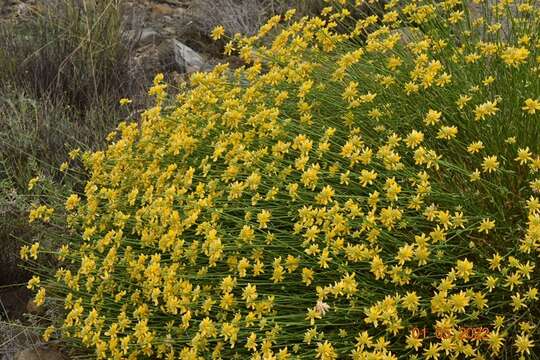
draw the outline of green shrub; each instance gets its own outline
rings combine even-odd
[[[160,74],[150,91],[157,103],[144,113],[142,125],[121,123],[107,150],[80,155],[90,174],[84,193],[66,199],[67,221],[73,233],[56,252],[61,265],[53,271],[36,266],[37,276],[28,283],[37,290],[36,303],[48,300],[67,309],[62,322],[45,329],[44,337],[63,336],[95,350],[98,358],[316,358],[320,359],[475,358],[537,358],[540,312],[538,297],[540,237],[540,146],[538,140],[540,125],[540,56],[538,4],[519,1],[512,5],[483,3],[483,19],[469,12],[469,1],[448,0],[436,3],[417,1],[398,8],[392,1],[382,19],[371,17],[359,20],[349,35],[332,30],[349,15],[338,7],[324,12],[323,18],[306,18],[287,24],[293,13],[271,20],[254,37],[236,37],[227,46],[251,65],[231,72],[225,64],[206,74],[193,74],[189,90],[173,98],[168,95]],[[43,205],[30,212],[31,220],[47,220],[52,210]],[[39,242],[22,250],[23,258],[35,261],[40,253]],[[270,45],[259,45],[271,30],[277,32]],[[400,29],[403,23],[418,26],[422,31]],[[360,35],[368,38],[362,47],[354,40]],[[213,35],[218,39],[224,30],[217,28]]]

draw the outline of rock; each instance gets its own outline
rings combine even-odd
[[[161,68],[167,71],[176,71],[180,73],[191,73],[199,71],[205,71],[210,69],[209,63],[208,65],[202,56],[188,46],[175,39],[168,39],[160,44],[158,48],[158,55]]]
[[[177,17],[182,17],[186,16],[186,8],[182,7],[177,7],[175,10],[174,16]]]
[[[160,57],[159,53],[158,48],[155,44],[150,44],[138,49],[135,54],[130,60],[130,69],[133,78],[138,78],[150,80],[155,74],[157,72],[161,71]]]
[[[168,36],[173,36],[176,32],[176,31],[173,27],[169,26],[164,26],[162,30],[162,33],[166,34]]]
[[[167,4],[156,4],[151,7],[151,11],[153,15],[159,16],[168,15],[172,15],[175,13],[175,9],[169,5]]]
[[[189,73],[205,70],[205,62],[202,56],[192,49],[186,45],[176,39],[172,39],[173,50],[175,62],[182,68],[184,72]]]
[[[0,321],[4,315],[8,318],[12,320],[19,319],[23,319],[26,308],[27,301],[32,298],[32,293],[25,287],[19,287],[15,288],[10,288],[0,289]],[[0,268],[4,269],[7,267],[5,263],[2,262],[0,257]],[[4,285],[1,283],[0,281],[0,285]]]
[[[143,28],[139,30],[133,30],[127,31],[125,36],[128,41],[134,43],[136,47],[142,47],[146,46],[150,44],[159,44],[163,40],[163,36],[159,32],[152,28]]]
[[[151,44],[136,49],[134,56],[130,59],[130,69],[133,77],[151,80],[157,72],[170,73],[177,73],[182,76],[195,72],[211,70],[215,62],[208,61],[202,56],[190,47],[175,39],[171,38],[162,41],[159,45]]]
[[[172,71],[184,72],[184,69],[180,65],[176,63],[174,50],[173,39],[169,39],[164,41],[157,47],[155,49],[153,57],[155,58],[155,62],[158,63],[158,68],[167,72]]]
[[[47,348],[37,348],[35,349],[27,349],[17,353],[15,356],[15,360],[64,360],[69,359],[59,351]]]
[[[28,15],[36,6],[35,1],[33,0],[27,0],[23,1],[19,0],[0,0],[0,15],[7,15],[10,17],[20,17]]]
[[[44,310],[42,306],[37,306],[32,298],[27,302],[26,307],[26,312],[30,314],[42,314]]]

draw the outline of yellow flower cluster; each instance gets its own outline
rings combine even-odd
[[[64,202],[73,236],[58,252],[59,268],[46,279],[33,277],[28,286],[38,289],[37,302],[42,303],[46,293],[63,300],[65,316],[56,329],[65,337],[76,339],[102,359],[166,358],[171,359],[291,359],[295,358],[338,359],[459,358],[532,357],[539,352],[538,261],[540,253],[540,149],[538,145],[540,117],[540,9],[528,0],[505,1],[482,9],[490,16],[471,19],[458,0],[388,2],[385,16],[358,19],[348,34],[337,25],[351,19],[349,8],[363,4],[343,1],[324,9],[320,17],[292,20],[294,12],[272,18],[254,37],[235,36],[224,48],[227,53],[237,52],[246,65],[236,70],[223,63],[210,72],[193,74],[185,90],[173,99],[159,74],[148,94],[156,97],[156,104],[144,112],[140,126],[123,122],[112,136],[107,150],[79,155],[90,175],[82,195],[72,195]],[[462,328],[483,326],[489,330],[482,339],[463,336]],[[49,219],[49,209],[40,207],[31,212],[31,219]],[[420,28],[406,39],[399,28],[405,23]],[[22,250],[23,257],[37,257],[38,245]],[[507,29],[498,23],[511,11],[515,17]],[[218,26],[211,36],[220,39],[226,30]],[[425,333],[412,332],[413,328],[439,329]]]

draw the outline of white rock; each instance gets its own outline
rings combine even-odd
[[[186,45],[176,39],[172,39],[172,42],[175,62],[187,73],[191,73],[203,70],[205,66],[205,62],[202,56],[192,49]]]

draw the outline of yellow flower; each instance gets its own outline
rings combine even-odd
[[[40,284],[40,277],[35,275],[28,281],[27,288],[31,290],[33,289]]]
[[[488,77],[483,80],[483,84],[486,86],[490,85],[491,84],[495,81],[495,78],[492,76],[490,76]]]
[[[271,279],[274,283],[278,283],[283,281],[284,277],[284,268],[281,264],[282,259],[280,258],[282,257],[278,257],[274,259],[273,268],[274,268],[273,273]]]
[[[487,335],[486,341],[490,349],[494,354],[498,354],[504,343],[504,337],[497,331],[489,331]]]
[[[429,348],[426,348],[423,353],[424,355],[424,359],[428,360],[432,359],[436,360],[439,359],[440,344],[436,343],[430,343],[429,346]]]
[[[410,260],[413,258],[414,254],[414,246],[410,244],[406,244],[399,248],[398,253],[395,257],[396,261],[397,259],[399,265],[404,265],[405,262]]]
[[[499,164],[497,156],[486,156],[488,157],[484,157],[482,165],[483,171],[486,172],[490,173],[497,170],[499,166]]]
[[[478,169],[474,169],[476,170],[470,174],[470,181],[472,182],[480,180],[481,176],[481,174],[479,170]]]
[[[484,148],[482,141],[478,141],[468,145],[467,150],[469,153],[473,154],[478,152]]]
[[[308,311],[305,319],[310,321],[310,325],[314,325],[316,319],[321,319],[322,317],[321,313],[314,308],[307,308]]]
[[[329,262],[333,259],[329,257],[329,252],[327,248],[324,248],[322,252],[319,259],[319,264],[321,268],[327,268],[329,267],[328,262]]]
[[[535,287],[531,288],[528,289],[526,296],[529,301],[533,301],[538,300],[538,289]]]
[[[459,99],[456,101],[456,105],[457,103],[459,109],[463,109],[466,104],[473,98],[467,95],[460,95]]]
[[[457,274],[460,278],[463,278],[465,282],[469,282],[469,278],[473,273],[473,263],[466,259],[464,260],[459,260],[458,259],[456,268]]]
[[[237,267],[240,279],[241,278],[247,276],[247,269],[248,269],[250,265],[249,260],[244,257],[238,262],[238,263]]]
[[[245,347],[249,350],[252,351],[256,351],[257,347],[256,341],[257,335],[253,332],[252,331],[250,335],[247,339]]]
[[[225,293],[231,292],[236,285],[237,281],[236,282],[236,278],[234,278],[229,275],[227,277],[223,278],[221,285],[221,290]]]
[[[337,359],[337,354],[334,349],[334,348],[331,343],[330,344],[326,339],[324,343],[319,343],[317,347],[316,354],[316,358],[322,360],[333,360]]]
[[[488,101],[479,105],[476,106],[474,110],[475,119],[476,121],[483,120],[488,116],[493,116],[498,110],[499,112],[499,108],[497,108],[497,100],[493,101]]]
[[[417,337],[412,331],[406,338],[406,347],[404,348],[409,349],[414,348],[415,351],[418,351],[422,346],[422,344],[423,338]]]
[[[455,138],[458,132],[458,128],[455,126],[442,126],[439,130],[436,138],[449,140]]]
[[[465,308],[469,305],[470,298],[464,291],[460,291],[459,293],[451,295],[449,299],[449,303],[452,307],[452,310],[456,312],[465,312]]]
[[[211,33],[211,38],[215,41],[220,39],[225,34],[225,30],[223,26],[221,25],[219,25],[214,28]]]
[[[414,148],[421,144],[424,139],[424,134],[421,132],[414,130],[412,130],[410,134],[405,138],[405,144],[410,148]]]
[[[293,8],[294,9],[290,9],[285,13],[284,17],[284,20],[287,21],[291,19],[295,15],[297,10]]]
[[[372,260],[371,262],[371,266],[370,271],[375,275],[375,279],[377,280],[382,279],[385,277],[386,267],[382,259],[377,255],[375,255]]]
[[[221,308],[225,310],[230,310],[233,306],[235,302],[234,295],[231,293],[224,293],[221,298],[220,305]]]
[[[316,185],[318,181],[318,176],[320,168],[320,164],[312,164],[309,169],[304,172],[301,177],[302,182],[305,187],[310,188],[311,188],[311,190],[315,189]]]
[[[351,102],[358,96],[358,90],[357,92],[358,84],[358,83],[352,80],[344,90],[342,94],[342,98],[346,101],[350,103]]]
[[[522,334],[517,336],[514,342],[514,346],[516,347],[518,352],[522,355],[525,353],[530,354],[530,350],[534,347],[534,341],[530,339],[529,340],[529,335],[526,335]]]
[[[122,106],[128,105],[128,104],[132,103],[132,100],[126,98],[122,98],[119,100],[119,104]]]
[[[527,112],[529,114],[535,114],[537,110],[540,111],[540,101],[538,100],[534,100],[530,98],[529,98],[525,100],[524,105],[522,108],[522,110]]]
[[[36,306],[38,306],[38,307],[44,304],[45,301],[46,291],[43,287],[39,289],[35,297],[34,301]]]
[[[491,259],[488,259],[489,264],[490,264],[489,268],[492,270],[498,269],[499,271],[500,269],[501,262],[503,259],[504,258],[497,253],[495,253]]]
[[[532,154],[530,151],[529,147],[524,148],[526,149],[519,148],[521,149],[518,149],[518,155],[515,159],[515,161],[519,161],[520,165],[524,165],[525,164],[529,161],[532,161]]]
[[[32,259],[37,260],[39,248],[40,247],[40,243],[38,242],[34,242],[31,247],[29,252]]]
[[[495,228],[495,221],[493,220],[487,219],[483,219],[480,224],[478,230],[480,232],[485,232],[487,235],[491,229]]]
[[[362,187],[366,187],[369,183],[369,185],[373,184],[373,182],[377,177],[377,173],[373,170],[369,170],[363,169],[362,171],[361,169],[360,179],[360,183]]]
[[[502,52],[501,57],[506,64],[512,66],[516,67],[521,64],[525,62],[529,54],[529,50],[524,47],[515,48],[517,47],[508,47]]]
[[[254,229],[247,225],[244,225],[240,232],[239,237],[242,241],[249,243],[251,243],[255,236]]]
[[[419,85],[412,82],[409,82],[404,85],[404,89],[406,94],[409,95],[416,93],[419,91]]]
[[[522,298],[520,293],[517,293],[511,296],[512,301],[511,303],[513,307],[513,310],[514,312],[518,311],[522,308],[526,308],[527,306],[524,301],[525,300],[527,299],[523,298]]]
[[[494,327],[497,329],[501,328],[503,325],[505,320],[505,316],[499,315],[497,315],[493,323]]]
[[[268,228],[267,224],[271,217],[271,213],[267,210],[263,209],[257,216],[257,219],[259,223],[259,228],[264,229]]]
[[[321,191],[320,193],[316,195],[315,199],[318,204],[326,205],[330,202],[331,202],[335,192],[331,186],[330,185],[326,185]]]
[[[34,187],[36,183],[41,179],[39,178],[41,177],[37,176],[33,178],[29,181],[28,186],[28,191],[31,191]]]
[[[81,152],[81,151],[78,147],[77,149],[71,150],[68,154],[69,158],[73,160],[79,156]]]
[[[224,50],[223,53],[228,56],[231,56],[234,50],[234,43],[231,41],[230,41],[224,46]]]
[[[54,212],[54,208],[50,208],[44,205],[42,205],[38,207],[30,210],[29,215],[29,221],[30,223],[38,219],[42,219],[41,220],[46,223],[49,222],[51,217]]]
[[[415,290],[411,292],[407,292],[407,294],[401,300],[404,307],[409,311],[413,312],[413,313],[417,310],[420,303],[420,297],[416,294]]]
[[[442,113],[434,110],[430,109],[425,117],[424,121],[426,125],[434,125],[438,122],[439,122],[442,115]]]
[[[79,196],[76,194],[71,194],[68,198],[65,203],[65,206],[66,210],[70,211],[74,209],[79,204],[80,200]]]
[[[24,246],[21,246],[19,254],[21,259],[26,261],[27,259],[28,261],[29,247],[26,245],[22,245]]]
[[[242,295],[242,299],[245,300],[247,304],[249,304],[256,300],[258,296],[256,286],[249,283],[248,284],[244,289]]]
[[[300,263],[300,259],[291,255],[288,255],[286,260],[286,264],[288,273],[292,273],[294,271],[298,268]]]
[[[504,140],[505,143],[510,144],[515,144],[517,141],[516,137],[514,136],[510,137],[509,137]]]
[[[231,348],[234,348],[234,346],[237,340],[238,333],[240,329],[236,326],[234,324],[226,322],[228,323],[222,323],[221,335],[224,337],[225,341],[229,341],[230,345],[231,343]]]
[[[314,271],[308,268],[303,268],[302,271],[302,281],[308,286],[312,283],[314,275]]]
[[[55,331],[55,327],[51,325],[46,328],[43,333],[42,336],[45,342],[48,342],[51,336],[54,332]]]

